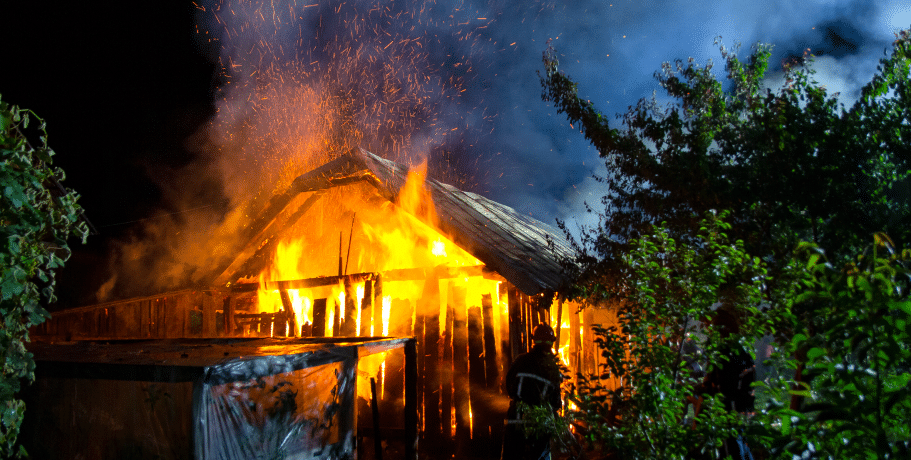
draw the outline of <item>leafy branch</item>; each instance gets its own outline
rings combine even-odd
[[[0,352],[3,358],[2,378],[0,382],[0,402],[3,415],[0,419],[0,454],[6,456],[25,455],[23,447],[15,447],[25,408],[24,402],[16,397],[22,381],[33,382],[35,365],[32,355],[26,351],[24,344],[29,340],[28,329],[42,323],[50,316],[44,306],[54,301],[55,273],[71,255],[67,242],[70,237],[78,237],[84,242],[88,234],[88,225],[77,202],[78,195],[60,184],[64,177],[63,170],[51,166],[54,153],[48,146],[45,122],[34,114],[0,100],[0,271],[0,312],[2,319],[0,326]],[[32,146],[25,135],[32,117],[37,120],[40,143],[36,148]]]

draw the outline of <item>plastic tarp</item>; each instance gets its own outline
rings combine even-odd
[[[37,380],[25,394],[28,407],[22,439],[33,458],[138,459],[268,459],[353,458],[355,450],[355,412],[357,363],[361,356],[402,347],[407,339],[364,340],[359,342],[314,343],[303,340],[222,340],[205,341],[50,344],[32,344],[30,348],[38,362]]]

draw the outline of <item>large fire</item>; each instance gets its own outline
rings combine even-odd
[[[328,190],[277,246],[272,264],[260,274],[257,307],[260,313],[282,315],[289,303],[293,320],[282,335],[299,336],[420,336],[426,330],[439,330],[440,343],[423,344],[442,356],[438,348],[453,346],[452,353],[465,357],[441,364],[439,373],[459,380],[448,389],[449,395],[435,394],[436,398],[456,399],[457,385],[468,385],[468,375],[455,377],[470,352],[468,336],[454,339],[452,328],[489,328],[486,346],[499,350],[507,339],[506,302],[500,287],[501,281],[485,275],[482,262],[454,243],[452,238],[438,231],[438,219],[430,193],[425,187],[426,164],[412,170],[394,203],[377,195],[368,184],[339,187]],[[387,384],[389,357],[381,354],[362,359],[360,377],[377,379],[380,397],[385,399],[387,391],[403,391]],[[305,280],[314,287],[280,290],[278,282]],[[457,424],[454,403],[451,411],[439,415],[445,426]],[[473,430],[471,402],[466,399],[469,428]],[[369,384],[358,384],[359,393],[366,397]],[[499,376],[506,372],[498,365]],[[483,363],[484,348],[479,357]]]

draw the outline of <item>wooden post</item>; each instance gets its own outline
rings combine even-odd
[[[283,309],[282,310],[281,321],[276,321],[275,332],[274,336],[296,336],[294,324],[294,316],[293,309],[288,290],[284,289],[280,289],[279,291]],[[289,332],[287,328],[288,324],[292,325]],[[227,314],[225,323],[227,324]]]
[[[403,364],[403,356],[397,353],[388,353],[386,359],[386,374],[381,386],[384,392],[384,399],[396,405],[399,399],[403,397],[403,392],[405,385],[405,380],[402,372]],[[390,316],[394,318],[404,318],[395,322],[391,321],[389,335],[392,336],[410,336],[412,333],[412,317],[414,309],[412,303],[409,299],[392,299],[391,310]]]
[[[495,395],[500,393],[502,386],[499,366],[502,359],[498,350],[496,339],[494,316],[495,313],[491,294],[482,296],[482,308],[484,332],[484,343],[486,390],[486,395]],[[486,419],[482,426],[489,426],[490,441],[486,454],[496,457],[500,450],[503,437],[503,421],[506,416],[505,412],[498,412],[489,404],[485,404],[486,412]]]
[[[547,324],[551,324],[552,322],[551,312],[550,311],[554,301],[555,296],[555,292],[546,292],[542,297],[539,305],[541,313],[543,318],[543,322]]]
[[[535,312],[532,300],[533,299],[525,295],[521,296],[523,308],[525,315],[525,338],[526,352],[530,351],[533,345],[533,341],[532,337],[534,328],[537,324]]]
[[[486,386],[489,390],[496,391],[498,387],[499,378],[498,357],[494,327],[492,296],[486,293],[482,297],[483,341],[484,345],[485,367],[485,380]]]
[[[595,347],[592,334],[588,333],[591,329],[594,319],[594,313],[591,307],[583,310],[583,324],[582,339],[581,343],[583,348],[583,357],[584,363],[583,368],[588,372],[597,373],[595,353]]]
[[[500,335],[500,342],[498,346],[499,365],[503,377],[511,365],[513,358],[510,343],[511,339],[510,332],[509,308],[508,310],[509,301],[507,285],[503,282],[498,290],[499,292],[499,304],[496,313],[499,317]],[[507,306],[506,315],[502,316],[501,309],[503,304]],[[502,390],[503,387],[501,383],[497,390]]]
[[[181,329],[178,337],[185,338],[190,337],[189,324],[189,311],[192,307],[189,295],[181,295],[176,297],[175,316],[180,318]]]
[[[417,397],[417,387],[416,344],[414,339],[410,339],[405,344],[405,412],[404,416],[406,439],[406,454],[405,458],[408,460],[417,460],[418,444]]]
[[[515,287],[510,285],[507,290],[508,294],[509,334],[511,360],[513,360],[520,354],[525,352],[524,334],[525,330],[522,318],[522,310],[518,291]]]
[[[471,435],[473,456],[482,453],[477,450],[490,446],[490,434],[489,427],[492,422],[489,416],[485,399],[486,391],[486,365],[484,355],[482,311],[481,307],[473,306],[468,309],[468,345],[469,367],[469,385],[471,412]],[[487,451],[483,454],[487,456]]]
[[[340,326],[341,306],[340,306],[337,298],[335,298],[333,303],[334,305],[334,311],[332,329],[332,336],[336,337],[340,336]]]
[[[345,300],[343,321],[341,324],[341,336],[352,337],[358,335],[357,324],[357,317],[358,311],[357,306],[356,291],[353,286],[349,277],[346,277],[344,281]]]
[[[570,319],[570,366],[572,369],[573,380],[575,388],[578,388],[578,373],[582,372],[580,356],[581,344],[580,327],[579,316],[577,312],[568,312]]]
[[[360,307],[360,316],[361,320],[360,325],[360,329],[358,335],[361,337],[365,337],[369,335],[370,325],[372,321],[373,301],[373,280],[365,280],[364,295]]]
[[[556,324],[555,329],[556,340],[555,347],[558,352],[562,344],[561,343],[562,326],[563,308],[563,300],[559,298],[557,306]]]
[[[374,283],[374,291],[373,296],[374,296],[372,308],[373,312],[372,317],[373,318],[372,325],[374,330],[373,335],[376,336],[382,336],[382,312],[383,290],[383,285],[381,276],[377,276]]]
[[[341,369],[337,376],[338,389],[343,389],[338,396],[340,408],[338,415],[340,442],[349,442],[356,448],[356,439],[357,417],[356,415],[357,403],[356,380],[357,376],[357,359],[356,356],[352,359],[348,359],[341,362]],[[346,436],[346,438],[341,438],[341,436]]]
[[[441,346],[441,369],[440,367],[441,392],[440,405],[442,438],[446,452],[452,452],[453,430],[453,396],[454,391],[453,380],[454,374],[453,343],[453,338],[455,311],[452,303],[451,296],[452,291],[450,289],[450,299],[447,300],[446,321]]]
[[[424,440],[436,445],[441,439],[442,430],[440,412],[439,344],[440,340],[440,293],[438,276],[434,272],[425,282],[424,288],[418,311],[419,317],[423,319],[423,334],[415,334],[422,340],[418,345],[419,355],[419,362],[421,373],[421,398],[423,402],[424,425],[423,434]]]
[[[449,300],[455,309],[453,328],[453,368],[454,406],[456,410],[456,430],[455,441],[457,450],[456,457],[467,457],[467,452],[461,449],[468,447],[471,435],[470,430],[469,407],[468,350],[468,331],[466,317],[466,290],[463,286],[453,285],[451,289],[451,294]]]
[[[376,381],[373,377],[370,381],[372,400],[373,429],[374,445],[374,458],[377,460],[382,460],[382,447],[380,431],[379,401],[378,401]]]
[[[426,403],[424,400],[427,393],[425,384],[427,380],[426,375],[427,371],[426,366],[426,327],[429,320],[422,312],[420,305],[423,299],[418,299],[419,304],[416,308],[416,313],[413,336],[416,340],[416,346],[418,351],[416,356],[417,376],[417,394],[419,417],[418,416],[419,424],[423,428],[419,431],[426,436],[426,423],[421,423],[421,421],[426,421]]]
[[[327,314],[327,298],[322,298],[320,299],[314,299],[313,304],[313,312],[312,337],[325,337]]]
[[[233,316],[235,300],[234,301],[234,296],[229,295],[224,297],[222,305],[223,307],[223,317],[224,321],[222,334],[229,337],[233,335],[234,329],[234,325]]]
[[[338,265],[338,275],[339,277],[343,276],[343,268],[342,245],[342,238],[343,234],[341,231],[339,234],[339,242]]]
[[[216,326],[215,315],[216,317],[215,301],[212,295],[207,293],[203,295],[203,337],[211,338],[216,336]]]

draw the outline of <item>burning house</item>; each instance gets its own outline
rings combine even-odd
[[[560,261],[573,253],[559,232],[506,206],[431,179],[420,173],[357,148],[295,179],[289,188],[273,197],[259,215],[249,221],[232,261],[212,270],[211,281],[203,287],[61,311],[34,333],[38,337],[75,339],[149,339],[247,337],[415,337],[416,346],[418,426],[423,444],[445,452],[485,458],[499,452],[499,436],[508,399],[502,393],[504,375],[513,357],[527,350],[531,328],[541,321],[556,326],[561,357],[572,369],[592,370],[598,367],[589,335],[584,331],[592,316],[553,298],[563,279]],[[389,414],[400,414],[406,392],[402,356],[384,352],[362,358],[358,363],[358,395],[369,401],[369,378],[376,379],[379,398]],[[394,433],[403,426],[404,420],[394,415],[383,419]]]

